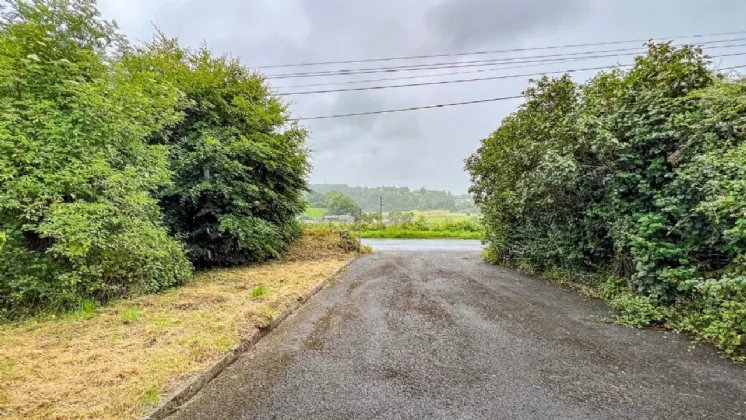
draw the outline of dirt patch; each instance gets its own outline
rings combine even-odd
[[[306,346],[309,349],[319,351],[324,351],[324,337],[326,333],[330,327],[331,323],[331,319],[334,313],[334,309],[332,307],[326,314],[316,325],[310,336],[309,340],[307,341]]]

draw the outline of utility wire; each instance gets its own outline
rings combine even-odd
[[[615,45],[627,43],[635,43],[651,41],[672,40],[680,39],[697,38],[746,34],[746,31],[738,31],[736,32],[729,32],[705,34],[700,34],[672,37],[653,38],[632,40],[610,41],[552,46],[532,47],[507,49],[457,53],[447,53],[424,55],[419,55],[362,59],[334,61],[312,62],[285,64],[279,64],[259,66],[254,68],[261,69],[291,67],[297,67],[323,65],[361,63],[367,62],[388,61],[445,57],[452,57],[474,55],[479,55],[499,53],[544,50],[583,47],[605,45]]]
[[[512,96],[493,98],[462,102],[432,105],[416,107],[405,108],[374,111],[344,114],[340,114],[324,116],[308,117],[301,117],[296,120],[310,120],[334,118],[348,117],[389,113],[409,111],[427,109],[448,107],[462,105],[473,104],[523,98],[523,95]]]
[[[436,77],[464,74],[470,74],[477,73],[501,71],[513,69],[535,67],[572,61],[585,60],[588,58],[582,57],[549,60],[545,63],[527,64],[516,66],[483,69],[460,71],[432,74],[383,78],[361,80],[337,82],[317,83],[300,85],[278,86],[273,89],[285,89],[311,87],[330,86],[353,84],[387,81],[403,80]]]
[[[389,81],[414,79],[435,77],[448,76],[462,74],[468,74],[499,71],[522,68],[537,67],[553,64],[575,61],[591,60],[596,58],[586,57],[570,57],[568,58],[563,58],[549,59],[544,62],[514,66],[461,71],[457,71],[442,73],[407,76],[384,78],[335,82],[316,83],[297,85],[277,86],[273,89],[286,89],[310,87],[330,86],[354,84]],[[642,54],[648,50],[643,49],[634,48],[630,49],[621,49],[622,51],[631,50],[636,50]],[[746,40],[746,38],[741,38],[727,41]],[[727,48],[730,46],[723,46],[721,47],[710,47],[713,48]],[[461,66],[454,66],[451,68],[457,68]],[[609,52],[607,51],[597,51],[600,52]]]
[[[603,55],[587,55],[594,54],[614,53],[626,51],[648,51],[639,47],[618,49],[557,54],[527,56],[521,57],[511,57],[487,60],[457,61],[410,65],[382,67],[374,67],[350,69],[344,69],[315,72],[303,72],[266,75],[267,80],[277,79],[305,77],[343,76],[387,72],[434,70],[448,68],[493,66],[495,65],[544,62],[548,58],[583,56],[583,58],[591,58],[620,55],[619,54]],[[746,40],[746,38],[736,38],[732,39],[704,42],[699,45]],[[714,48],[723,48],[721,47],[711,47]]]
[[[441,104],[404,108],[362,112],[309,117],[302,117],[295,119],[295,121],[327,119],[371,115],[393,113],[429,109],[450,107],[457,106],[501,101],[524,98],[524,95],[514,95],[512,96],[508,96],[460,102]],[[746,64],[743,65],[733,66],[725,68],[719,69],[720,71],[737,69],[740,68],[746,68]]]
[[[395,88],[413,87],[450,84],[504,79],[526,77],[541,76],[549,74],[558,74],[573,73],[587,71],[603,70],[616,66],[600,66],[584,68],[560,70],[534,73],[510,75],[504,75],[478,78],[462,79],[404,84],[380,86],[333,89],[282,93],[276,94],[279,96],[286,96],[315,94],[343,92],[390,89]],[[727,54],[712,56],[713,58],[718,57],[725,57],[746,55],[746,52]],[[617,67],[627,67],[632,65],[617,65]],[[624,54],[627,55],[635,55],[633,54]]]
[[[512,64],[528,62],[532,62],[552,61],[544,59],[558,59],[555,57],[579,56],[591,54],[613,53],[625,51],[646,51],[639,47],[629,48],[583,52],[534,56],[513,57],[485,60],[457,61],[409,65],[386,67],[374,67],[354,69],[347,69],[333,70],[318,72],[309,72],[289,73],[273,75],[266,75],[270,79],[277,79],[295,77],[325,76],[336,75],[363,74],[371,72],[415,71],[416,70],[427,70],[456,67],[466,67],[470,64],[481,65]],[[542,60],[520,61],[515,60],[527,60],[529,59],[540,59]]]

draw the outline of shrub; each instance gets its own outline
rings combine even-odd
[[[117,60],[130,48],[112,23],[100,19],[93,0],[10,0],[0,17],[0,223],[3,239],[0,257],[0,317],[15,316],[41,306],[70,307],[87,298],[102,300],[130,293],[156,290],[178,282],[191,272],[180,244],[167,236],[155,198],[150,195],[170,182],[165,147],[147,144],[144,140],[181,119],[176,107],[181,98],[177,88],[154,82],[151,71],[130,72]]]
[[[745,350],[740,338],[745,328],[742,319],[743,285],[735,280],[746,274],[746,81],[730,80],[708,69],[709,61],[701,49],[691,46],[676,47],[666,44],[650,44],[648,54],[637,58],[629,72],[618,69],[600,73],[580,86],[567,77],[535,80],[525,93],[526,102],[495,131],[466,162],[476,203],[482,208],[490,257],[497,262],[542,273],[557,268],[608,274],[617,279],[601,285],[603,295],[613,299],[623,322],[641,326],[674,315],[668,308],[676,307],[688,314],[674,316],[681,328],[717,341],[720,347],[731,355]],[[714,292],[727,287],[728,293]]]
[[[261,76],[252,72],[235,59],[215,56],[205,48],[190,50],[179,47],[177,42],[161,35],[127,59],[127,66],[137,72],[155,68],[161,79],[178,87],[188,99],[182,120],[151,137],[151,144],[166,144],[171,146],[169,160],[174,173],[174,182],[160,191],[160,201],[170,232],[185,242],[190,260],[198,267],[223,266],[249,263],[279,256],[300,231],[295,219],[305,211],[303,194],[307,189],[306,177],[310,169],[305,141],[308,132],[291,120],[286,105],[273,95]]]
[[[611,304],[617,311],[616,318],[619,323],[626,325],[637,327],[645,327],[659,322],[663,320],[663,312],[656,305],[650,297],[642,296],[636,296],[625,294],[611,300]]]

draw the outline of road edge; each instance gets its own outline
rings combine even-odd
[[[174,413],[207,385],[225,369],[238,359],[241,355],[249,350],[297,310],[301,308],[308,300],[324,288],[336,277],[348,268],[359,256],[350,259],[339,269],[316,285],[308,292],[296,300],[265,327],[259,329],[241,341],[237,347],[230,351],[206,370],[190,380],[167,399],[140,419],[142,420],[162,420]]]

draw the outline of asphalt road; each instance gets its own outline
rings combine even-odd
[[[477,252],[429,252],[380,252],[355,261],[341,277],[226,370],[172,418],[177,419],[704,419],[733,419],[746,417],[746,371],[719,358],[708,344],[692,348],[687,337],[656,330],[636,330],[601,322],[609,313],[605,305],[549,283],[481,262]]]
[[[481,251],[483,246],[480,240],[444,239],[392,239],[362,238],[362,244],[371,246],[375,251]]]

